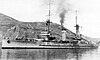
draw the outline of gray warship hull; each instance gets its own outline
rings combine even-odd
[[[77,48],[81,49],[94,48],[98,48],[98,46],[96,45],[85,44],[85,45],[80,44],[80,45],[64,44],[57,43],[47,42],[42,42],[42,44],[39,43],[41,42],[36,43],[36,44],[32,42],[20,42],[12,41],[9,43],[7,43],[7,40],[2,40],[2,49],[75,49],[75,48],[79,49]]]

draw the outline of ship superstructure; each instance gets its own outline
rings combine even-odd
[[[76,27],[75,25],[76,29],[75,37],[69,39],[65,37],[67,37],[67,35],[66,30],[63,25],[63,21],[61,21],[61,39],[60,40],[56,40],[58,39],[54,36],[53,36],[51,32],[53,31],[51,29],[50,31],[50,26],[52,22],[51,22],[50,18],[51,14],[50,7],[50,2],[49,4],[49,15],[47,16],[49,16],[46,22],[45,21],[46,29],[46,30],[41,32],[36,38],[28,38],[28,35],[26,31],[25,31],[23,36],[20,38],[18,38],[19,32],[19,30],[17,31],[15,35],[16,35],[16,37],[12,39],[13,38],[7,37],[5,36],[3,40],[2,41],[2,48],[26,48],[24,49],[29,48],[97,48],[98,46],[93,44],[87,40],[81,37],[82,36],[79,32],[79,28],[81,27],[77,24],[77,15],[76,16]],[[31,28],[26,28],[29,29],[33,29]],[[12,28],[14,29],[17,27]],[[10,30],[9,28],[8,32]],[[76,13],[77,14],[77,10]]]

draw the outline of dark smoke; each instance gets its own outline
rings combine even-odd
[[[70,12],[70,5],[69,0],[59,0],[58,5],[57,11],[58,9],[57,13],[58,11],[59,14],[61,26],[62,29],[64,29],[64,26],[63,26],[66,16],[68,12],[69,10]]]
[[[65,10],[63,10],[59,15],[60,19],[61,18],[60,22],[63,23],[64,23],[65,17],[67,11]]]
[[[52,6],[55,5],[56,5],[55,9],[56,7],[56,12],[57,14],[60,18],[60,22],[63,23],[64,23],[64,21],[66,17],[65,17],[69,10],[71,10],[71,5],[69,1],[70,0],[43,0],[44,4],[48,5],[49,1],[51,4],[51,13],[52,11]]]
[[[69,0],[59,0],[57,10],[59,16],[60,18],[60,22],[62,26],[64,22],[67,14],[70,9],[70,5]]]

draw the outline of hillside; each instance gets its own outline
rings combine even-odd
[[[8,29],[16,25],[17,25],[18,21],[10,17],[0,13],[0,32],[3,36],[7,30]],[[3,33],[4,33],[4,34],[3,35]]]
[[[36,36],[42,32],[40,31],[45,31],[46,29],[46,22],[23,22],[16,20],[15,19],[0,13],[0,34],[2,34],[2,36],[11,37],[16,37],[17,34],[19,36],[17,37],[21,37],[26,34],[24,33],[25,31],[28,36],[27,37],[31,38],[38,37]],[[50,31],[51,30],[53,31],[51,33],[54,35],[52,36],[56,36],[59,40],[61,37],[61,26],[59,24],[55,23],[51,23],[50,27]],[[75,37],[74,33],[67,29],[66,28],[67,36],[68,37]],[[16,33],[19,32],[19,34]]]
[[[83,35],[82,38],[83,38],[94,43],[96,43],[100,44],[100,38],[94,38],[88,37]]]
[[[0,35],[7,37],[11,37],[15,38],[17,35],[19,38],[25,35],[26,33],[27,35],[27,37],[30,38],[36,38],[39,33],[40,35],[41,31],[45,31],[46,29],[46,22],[22,22],[17,20],[13,18],[0,13]],[[53,36],[57,37],[57,39],[61,39],[61,26],[59,24],[55,23],[51,23],[50,28],[50,30],[53,32],[51,32]],[[88,41],[92,41],[92,42],[96,43],[100,41],[99,39],[92,38],[82,35],[82,38],[88,40]],[[66,28],[67,36],[65,37],[70,38],[76,37],[75,36],[75,34]],[[0,42],[2,40],[0,36]],[[19,35],[18,33],[19,31]]]

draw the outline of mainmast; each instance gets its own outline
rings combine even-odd
[[[79,29],[80,26],[77,24],[77,10],[75,11],[76,15],[76,19],[75,17],[76,21],[76,27],[75,25],[76,29],[76,37],[77,39],[80,38]]]

